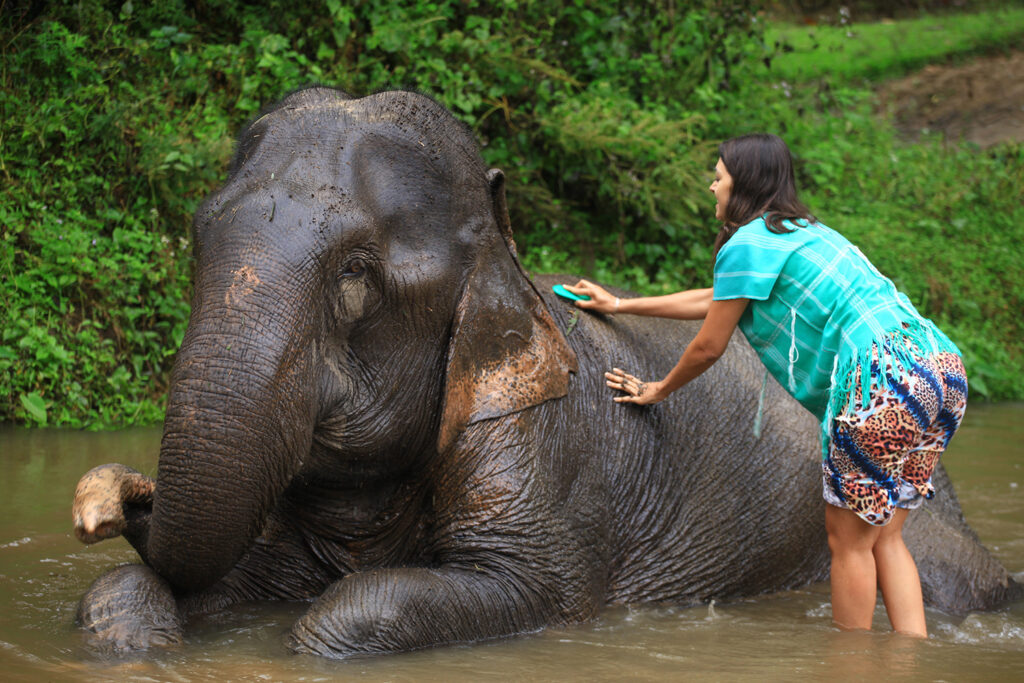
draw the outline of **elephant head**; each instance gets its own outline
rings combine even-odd
[[[284,491],[294,480],[323,482],[342,492],[381,478],[409,477],[454,443],[467,424],[517,411],[565,394],[576,360],[517,259],[507,213],[502,173],[485,169],[472,134],[430,98],[408,92],[386,92],[356,100],[329,88],[311,88],[294,93],[264,113],[242,132],[226,185],[203,203],[194,219],[195,289],[189,325],[174,366],[151,515],[144,538],[130,539],[147,563],[181,592],[198,591],[222,577],[249,548]]]

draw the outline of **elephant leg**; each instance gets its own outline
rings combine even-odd
[[[364,654],[405,651],[460,642],[470,642],[535,630],[551,622],[553,600],[542,600],[511,579],[482,571],[448,568],[408,568],[404,569],[381,569],[353,574],[335,583],[292,628],[286,639],[287,647],[296,652],[338,658]]]
[[[551,507],[547,480],[537,474],[534,441],[524,433],[524,424],[518,415],[510,415],[469,425],[433,473],[438,485],[430,491],[435,522],[426,546],[437,567],[380,568],[353,573],[333,583],[290,630],[285,644],[296,652],[339,658],[363,654],[406,651],[462,642],[471,642],[532,631],[546,626],[595,617],[603,598],[604,580],[600,536],[590,534]]]
[[[217,583],[204,591],[181,598],[180,607],[184,616],[215,612],[241,602],[268,600],[310,600],[322,594],[325,588],[338,578],[338,572],[330,570],[311,552],[301,535],[290,526],[282,523],[275,517],[271,517],[263,533],[235,567]]]
[[[904,532],[907,547],[915,558],[920,576],[925,605],[961,615],[973,610],[985,609],[1024,597],[1024,586],[1014,581],[998,560],[983,546],[975,533],[967,524],[962,514],[956,494],[947,474],[940,463],[932,478],[938,494],[933,499],[909,515]]]
[[[117,654],[154,647],[178,646],[182,640],[182,622],[176,601],[168,583],[147,566],[138,564],[120,566],[100,576],[92,585],[80,601],[76,620],[87,630],[87,643],[92,648]]]
[[[271,519],[264,533],[234,569],[219,582],[204,591],[176,599],[168,583],[145,564],[124,565],[101,575],[80,600],[77,621],[87,632],[87,644],[94,649],[114,654],[179,645],[182,640],[182,624],[191,616],[219,611],[241,602],[257,600],[307,600],[319,595],[331,580],[297,534],[288,532],[284,526]]]

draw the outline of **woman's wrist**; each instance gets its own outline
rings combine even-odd
[[[648,390],[652,392],[652,396],[659,402],[668,398],[671,392],[667,391],[667,382],[663,380],[661,381],[653,381],[648,384]]]

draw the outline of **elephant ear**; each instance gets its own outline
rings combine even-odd
[[[447,450],[466,427],[475,422],[510,414],[568,394],[569,373],[577,371],[576,356],[551,316],[519,261],[512,237],[505,196],[504,179],[500,171],[490,170],[488,174],[493,211],[497,227],[492,222],[484,227],[483,241],[457,307],[447,361],[444,404],[438,442],[439,451]]]

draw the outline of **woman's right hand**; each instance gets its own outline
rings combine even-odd
[[[575,294],[589,296],[591,300],[578,300],[574,302],[577,307],[599,313],[614,313],[618,311],[620,299],[599,286],[586,280],[581,280],[572,286],[565,285],[567,290]]]

